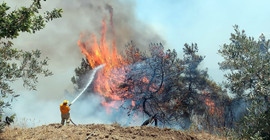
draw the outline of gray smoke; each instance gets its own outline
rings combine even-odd
[[[146,48],[150,42],[158,42],[162,41],[158,34],[157,34],[148,26],[137,19],[134,10],[135,3],[132,1],[124,1],[116,0],[112,1],[106,0],[100,0],[96,1],[90,0],[55,0],[43,2],[43,10],[51,10],[54,8],[62,8],[64,12],[62,17],[51,22],[42,30],[34,34],[22,33],[18,38],[14,40],[14,47],[26,50],[40,49],[44,57],[46,56],[50,58],[48,67],[55,75],[45,78],[40,76],[36,91],[25,91],[20,82],[14,84],[15,91],[23,95],[13,102],[14,106],[10,113],[17,113],[18,118],[29,118],[41,121],[39,124],[59,122],[60,120],[59,104],[65,99],[71,100],[78,94],[73,90],[73,86],[70,79],[75,74],[74,69],[79,66],[83,57],[77,44],[81,32],[93,33],[96,34],[98,39],[99,39],[102,26],[101,22],[105,18],[108,28],[108,34],[107,39],[112,40],[112,29],[110,26],[110,15],[113,11],[113,23],[116,42],[118,50],[122,50],[125,45],[132,40],[136,43],[138,47]],[[90,99],[81,100],[81,106],[74,105],[73,113],[80,117],[81,111],[74,111],[81,107],[79,110],[85,110],[87,114],[82,114],[79,122],[88,122],[83,120],[88,120],[106,123],[112,121],[104,116],[105,111],[98,109],[98,100],[93,100],[101,97],[93,97]],[[18,0],[6,1],[15,10],[21,6],[28,6],[30,2]],[[100,118],[100,121],[90,118]],[[94,110],[98,110],[99,112],[93,111]]]

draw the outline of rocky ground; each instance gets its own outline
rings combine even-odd
[[[0,134],[0,140],[5,139],[3,140],[9,139],[13,140],[18,139],[37,140],[35,139],[42,140],[48,139],[57,140],[79,140],[94,139],[98,140],[100,139],[123,140],[128,140],[132,139],[143,140],[196,140],[200,139],[217,140],[223,138],[218,137],[205,133],[199,133],[193,134],[181,131],[168,128],[160,128],[148,126],[139,127],[141,126],[131,127],[122,127],[117,124],[108,125],[102,124],[97,124],[79,125],[75,126],[73,125],[67,126],[63,126],[60,124],[50,124],[48,125],[39,126],[34,128],[6,128],[4,132]]]

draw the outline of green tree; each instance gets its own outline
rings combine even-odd
[[[48,58],[41,59],[41,54],[40,50],[26,51],[13,47],[12,39],[16,38],[22,32],[34,33],[44,28],[46,23],[56,18],[61,18],[62,9],[55,9],[51,11],[47,11],[41,15],[40,13],[42,0],[33,0],[31,4],[27,7],[24,6],[14,10],[10,10],[11,6],[10,8],[5,1],[0,4],[0,69],[0,88],[1,92],[0,105],[0,119],[3,114],[3,108],[10,107],[11,105],[10,103],[14,98],[20,95],[11,88],[10,84],[15,81],[21,79],[23,80],[23,85],[27,88],[31,90],[36,90],[36,84],[38,81],[38,75],[48,76],[53,74],[49,70],[44,67],[48,65]]]
[[[264,35],[262,34],[258,40],[256,40],[252,37],[247,37],[244,30],[240,31],[237,25],[234,26],[235,33],[231,33],[230,44],[224,44],[218,52],[224,57],[224,61],[219,64],[221,69],[228,71],[225,75],[227,81],[225,85],[231,92],[237,98],[243,98],[247,100],[247,102],[251,103],[247,113],[239,127],[242,138],[254,138],[254,136],[263,138],[268,139],[270,134],[269,127],[269,117],[267,118],[265,114],[269,114],[269,100],[270,90],[269,86],[270,82],[270,53],[269,55],[270,40],[266,40]]]
[[[74,86],[75,90],[77,90],[83,88],[85,81],[83,81],[85,75],[91,71],[93,69],[86,58],[85,59],[83,58],[80,66],[75,69],[75,76],[72,77],[71,80],[75,87]]]
[[[231,43],[223,45],[219,52],[223,57],[224,61],[219,64],[221,69],[230,71],[225,75],[228,81],[226,85],[231,91],[234,94],[239,97],[265,97],[269,96],[269,88],[268,88],[270,80],[270,72],[269,70],[270,66],[269,61],[270,63],[270,55],[268,50],[270,46],[269,45],[269,40],[265,40],[263,33],[260,37],[260,40],[256,41],[253,37],[247,37],[244,30],[239,31],[238,26],[234,26],[235,34],[231,34]]]

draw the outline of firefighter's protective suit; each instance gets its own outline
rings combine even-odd
[[[70,121],[70,115],[69,110],[70,112],[70,107],[66,104],[68,104],[68,101],[65,100],[60,106],[61,116],[61,123],[63,126],[66,120],[66,125],[69,125]]]

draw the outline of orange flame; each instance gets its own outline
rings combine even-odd
[[[105,67],[96,74],[96,78],[93,83],[94,83],[94,92],[98,93],[106,99],[102,101],[102,105],[106,107],[107,112],[111,112],[107,108],[118,108],[115,101],[121,101],[123,96],[126,100],[131,98],[134,96],[124,92],[128,89],[124,87],[119,89],[119,85],[123,83],[126,78],[125,75],[129,70],[125,66],[129,64],[122,56],[117,54],[117,50],[116,43],[114,35],[115,34],[112,28],[113,34],[112,41],[106,41],[106,36],[107,28],[105,18],[102,22],[102,26],[101,37],[99,41],[98,41],[96,36],[93,33],[87,41],[83,41],[85,36],[81,33],[80,38],[77,43],[79,46],[81,51],[86,57],[91,67],[94,68],[102,64],[106,64]],[[149,86],[149,90],[155,92],[159,88],[154,82]],[[149,80],[146,76],[141,79],[145,86],[149,84]],[[131,106],[135,107],[135,101],[131,100]],[[164,89],[163,84],[158,93],[162,93],[163,89]],[[119,90],[121,90],[121,96],[117,94]],[[136,57],[140,58],[139,54],[136,54]],[[146,88],[146,86],[142,88]]]
[[[206,98],[205,100],[205,104],[209,107],[209,110],[210,114],[214,114],[215,112],[215,104],[210,98]]]
[[[134,108],[135,105],[135,101],[132,100],[131,103]]]
[[[79,39],[77,43],[78,44],[80,48],[82,53],[85,55],[88,60],[91,67],[94,68],[102,64],[106,64],[104,68],[98,73],[97,72],[97,77],[95,81],[93,82],[95,83],[94,87],[94,91],[100,94],[104,97],[108,99],[115,100],[121,100],[121,99],[118,95],[113,92],[125,77],[123,74],[124,70],[121,66],[125,65],[125,64],[121,56],[117,54],[116,44],[115,43],[115,39],[110,43],[109,44],[106,40],[106,34],[107,28],[105,20],[105,18],[102,22],[102,27],[101,38],[99,42],[99,44],[96,37],[93,33],[91,36],[86,42],[82,42],[81,40],[84,40],[83,35],[80,36],[80,40]],[[102,104],[106,106],[105,102]]]
[[[203,94],[207,95],[206,99],[205,97],[205,103],[209,108],[209,112],[211,115],[215,115],[213,114],[220,116],[221,117],[223,113],[223,110],[217,107],[214,101],[210,99],[212,98],[208,97],[209,93],[207,91],[203,91]]]

